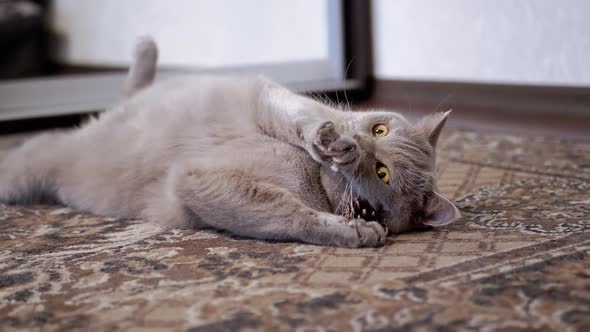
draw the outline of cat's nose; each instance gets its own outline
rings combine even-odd
[[[353,137],[356,141],[360,148],[365,151],[373,151],[374,149],[374,142],[366,136],[364,135],[358,134],[354,134]]]
[[[357,142],[361,142],[367,139],[362,135],[358,134],[354,134],[353,137]]]
[[[353,140],[345,138],[342,138],[335,141],[335,142],[331,144],[328,150],[332,151],[333,152],[338,152],[347,153],[355,151],[357,147],[355,142]]]

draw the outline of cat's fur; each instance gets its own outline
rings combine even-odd
[[[119,218],[141,218],[173,226],[211,226],[244,236],[265,239],[294,240],[323,245],[353,247],[382,245],[387,234],[386,226],[393,232],[400,232],[419,225],[444,225],[458,218],[459,212],[451,202],[437,193],[434,175],[436,141],[448,114],[435,114],[413,125],[397,113],[381,111],[363,112],[344,111],[296,94],[269,80],[199,76],[177,78],[151,85],[157,54],[155,43],[144,39],[138,47],[126,88],[129,98],[80,128],[42,134],[31,139],[0,161],[0,202],[30,203],[50,198],[77,209]],[[369,215],[348,220],[342,214],[356,196],[367,202],[383,220],[381,225]],[[391,178],[389,185],[381,182],[374,171],[378,161],[390,168]],[[376,138],[371,135],[371,127],[377,123],[387,124],[391,132],[386,137]]]

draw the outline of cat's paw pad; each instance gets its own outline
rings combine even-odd
[[[349,221],[349,225],[355,229],[357,236],[357,240],[356,247],[379,247],[384,245],[386,240],[387,232],[378,222],[371,221],[367,222],[362,219],[354,219]]]
[[[317,130],[315,141],[315,145],[320,149],[327,150],[330,144],[337,140],[340,136],[336,131],[334,123],[329,121],[322,124]]]
[[[351,138],[342,137],[336,130],[333,122],[326,122],[321,125],[317,131],[316,137],[314,141],[314,147],[324,162],[325,161],[340,166],[348,165],[353,163],[359,158],[357,143]]]

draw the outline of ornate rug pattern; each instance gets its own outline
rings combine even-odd
[[[454,130],[443,137],[439,154],[439,185],[444,193],[454,199],[465,217],[447,228],[391,237],[384,247],[376,249],[327,248],[296,243],[273,243],[237,238],[212,231],[164,230],[155,225],[133,220],[120,220],[84,214],[57,206],[0,206],[0,330],[68,331],[72,330],[151,331],[161,330],[196,331],[298,330],[303,331],[400,331],[418,330],[521,331],[527,330],[590,331],[590,141],[569,141],[544,138],[529,138]],[[0,150],[15,142],[0,139]]]

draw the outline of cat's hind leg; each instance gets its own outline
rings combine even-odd
[[[213,167],[209,168],[194,164],[177,174],[178,178],[174,181],[176,194],[183,207],[188,209],[201,223],[242,236],[270,240],[293,240],[321,245],[349,247],[376,247],[384,244],[386,233],[382,226],[375,222],[367,222],[361,219],[348,220],[341,216],[315,210],[307,206],[293,193],[275,185],[258,180],[242,170],[220,170]]]
[[[56,194],[57,190],[56,185],[55,178],[57,167],[55,154],[60,150],[59,146],[52,145],[57,142],[62,133],[56,132],[54,133],[47,133],[39,135],[27,141],[21,146],[8,152],[0,158],[0,202],[7,203],[34,204],[32,203],[48,203],[57,201]]]
[[[148,86],[153,82],[155,76],[158,56],[158,48],[154,41],[151,37],[141,37],[136,44],[134,51],[134,57],[132,65],[131,64],[125,84],[125,93],[127,97],[130,97],[139,91]]]

